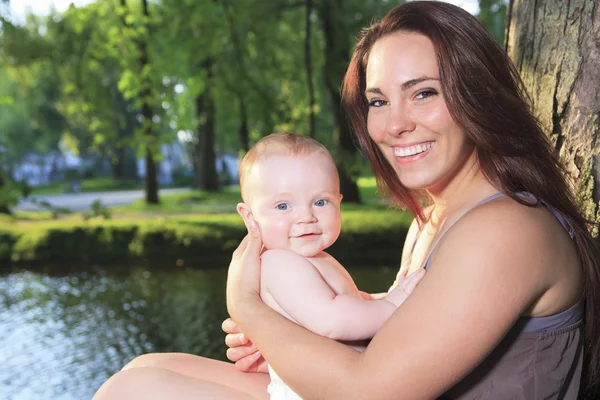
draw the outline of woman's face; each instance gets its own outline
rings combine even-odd
[[[396,172],[399,179],[404,186],[410,189],[425,189],[430,192],[441,191],[459,172],[474,151],[473,145],[449,114],[441,88],[436,54],[432,43],[426,36],[407,32],[397,32],[380,38],[371,49],[366,72],[366,96],[369,104],[368,121],[368,129],[370,136],[383,153]]]

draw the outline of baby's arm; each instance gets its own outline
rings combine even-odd
[[[262,255],[262,289],[271,295],[277,305],[298,323],[313,332],[333,339],[350,341],[371,338],[398,307],[386,299],[372,300],[365,300],[357,295],[336,294],[327,283],[313,264],[298,254],[284,250],[269,250]]]

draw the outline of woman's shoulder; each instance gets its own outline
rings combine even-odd
[[[492,275],[511,274],[514,285],[524,285],[540,291],[541,294],[564,279],[578,262],[576,249],[568,233],[554,215],[543,205],[525,205],[507,196],[505,196],[472,209],[449,230],[436,252],[437,262],[451,261],[466,253],[472,258],[476,258],[479,262],[473,263],[471,268],[479,268],[484,264],[486,272]]]
[[[447,232],[436,250],[436,256],[446,253],[451,256],[454,252],[471,251],[478,250],[476,254],[493,254],[501,247],[503,252],[521,252],[525,255],[539,252],[547,246],[549,237],[547,230],[548,222],[546,213],[536,207],[530,207],[519,203],[508,196],[504,196],[472,208],[461,217]]]
[[[550,315],[560,311],[570,305],[581,296],[581,270],[577,249],[568,232],[554,214],[546,206],[539,204],[528,206],[506,196],[475,208],[464,216],[449,233],[438,251],[441,263],[450,262],[465,253],[470,254],[480,261],[471,265],[471,270],[464,273],[487,274],[492,280],[508,274],[506,282],[516,288],[526,289],[536,293],[525,315],[536,316]],[[485,271],[474,271],[485,265]]]
[[[524,241],[523,245],[534,246],[546,246],[560,240],[570,241],[570,237],[555,215],[546,207],[540,203],[531,205],[523,204],[508,196],[504,196],[474,208],[467,213],[457,224],[457,228],[463,224],[463,230],[472,231],[474,235],[493,235],[499,238],[506,237],[517,238]]]

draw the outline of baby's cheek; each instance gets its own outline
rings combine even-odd
[[[282,228],[281,224],[277,223],[266,223],[263,225],[261,225],[261,233],[263,241],[264,246],[268,249],[284,249],[288,247],[288,232]]]

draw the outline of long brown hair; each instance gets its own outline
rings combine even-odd
[[[372,165],[380,190],[389,195],[395,203],[409,209],[420,222],[424,221],[422,194],[408,189],[401,184],[394,170],[369,135],[367,128],[368,104],[364,93],[366,88],[366,70],[369,54],[376,41],[382,37],[400,31],[418,33],[430,38],[436,51],[442,90],[450,115],[474,144],[479,164],[486,178],[499,190],[522,204],[533,205],[517,195],[518,192],[528,192],[552,205],[565,217],[572,229],[584,273],[585,319],[585,353],[587,369],[583,379],[590,387],[600,379],[600,248],[588,230],[589,222],[581,215],[566,178],[567,174],[551,144],[530,111],[524,86],[514,66],[505,52],[475,17],[458,7],[443,2],[415,1],[400,5],[393,9],[381,20],[361,32],[345,77],[342,90],[343,104],[360,146]]]

